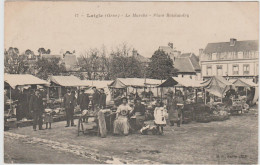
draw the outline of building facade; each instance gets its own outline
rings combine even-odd
[[[258,66],[259,68],[258,56],[259,52],[258,47],[258,41],[256,40],[238,41],[231,37],[230,42],[208,43],[205,49],[206,50],[200,49],[200,57],[201,71],[203,79],[206,79],[212,76],[223,76],[229,78],[227,79],[246,78],[253,79],[256,83],[258,80]]]

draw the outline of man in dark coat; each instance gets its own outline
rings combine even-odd
[[[104,93],[104,89],[103,88],[99,91],[101,92],[100,95],[99,104],[101,109],[105,109],[106,107],[106,94]]]
[[[88,94],[84,93],[86,91],[82,90],[81,89],[81,94],[79,96],[77,100],[78,105],[80,106],[81,112],[84,110],[88,110],[90,100]],[[87,121],[87,118],[84,117],[83,120],[84,122]]]
[[[81,90],[81,93],[78,98],[77,102],[80,107],[81,111],[88,109],[89,103],[90,102],[89,97],[85,92],[84,94],[84,90]]]
[[[74,123],[73,114],[74,116],[74,108],[76,103],[76,99],[74,95],[72,94],[70,89],[68,89],[66,94],[64,96],[64,106],[66,114],[66,117],[67,123],[66,127],[69,127],[70,125],[71,122],[71,126],[75,126]]]
[[[96,88],[97,87],[94,87],[92,88],[94,92],[92,98],[92,109],[94,112],[99,105],[100,100],[99,102],[100,97],[99,93]]]
[[[39,91],[40,90],[36,90],[34,94],[32,94],[32,96],[30,98],[29,104],[29,108],[33,115],[33,130],[36,131],[36,126],[38,123],[39,127],[39,130],[42,130],[42,126],[43,122],[42,116],[44,107],[43,106],[43,98],[40,96]]]

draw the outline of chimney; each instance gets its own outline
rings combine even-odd
[[[169,41],[168,46],[171,47],[173,50],[173,43],[170,43]]]
[[[136,57],[138,55],[137,50],[133,49],[132,54],[132,56]]]
[[[204,49],[200,48],[202,49],[199,49],[199,55],[200,57],[203,53]]]
[[[230,38],[230,46],[235,46],[235,42],[238,41],[234,38]]]

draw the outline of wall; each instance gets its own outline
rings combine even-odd
[[[243,60],[239,60],[221,61],[203,61],[201,62],[202,66],[202,72],[201,70],[202,76],[203,77],[208,76],[212,76],[217,75],[217,65],[222,65],[222,70],[223,76],[227,76],[226,75],[227,72],[228,76],[257,76],[258,74],[258,63],[259,63],[257,59],[247,59]],[[234,75],[233,72],[233,65],[238,65],[239,67],[239,73],[238,75]],[[248,75],[244,75],[244,69],[243,71],[244,64],[248,64],[249,66],[249,73]],[[212,66],[212,75],[207,75],[207,66],[210,65]]]

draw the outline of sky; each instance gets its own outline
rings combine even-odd
[[[38,48],[43,47],[47,49],[51,49],[52,54],[59,54],[63,51],[70,51],[75,50],[77,55],[91,48],[100,48],[103,44],[108,51],[120,44],[124,42],[137,50],[142,55],[146,57],[151,57],[155,50],[162,46],[167,46],[171,41],[176,49],[184,53],[193,52],[197,55],[200,48],[205,48],[207,43],[216,42],[227,42],[232,38],[239,40],[258,40],[259,32],[258,34],[259,24],[258,23],[259,11],[257,2],[83,2],[51,1],[25,2],[5,2],[4,48],[17,47],[22,52],[27,49],[31,49],[37,54]],[[181,13],[184,17],[166,17],[167,13],[172,15]],[[104,16],[100,18],[87,17],[87,15],[99,14]],[[108,14],[112,15],[119,14],[121,17],[104,17]],[[149,15],[146,17],[133,17],[133,14],[142,15]],[[163,13],[164,17],[157,17]],[[127,15],[131,17],[124,17]]]

